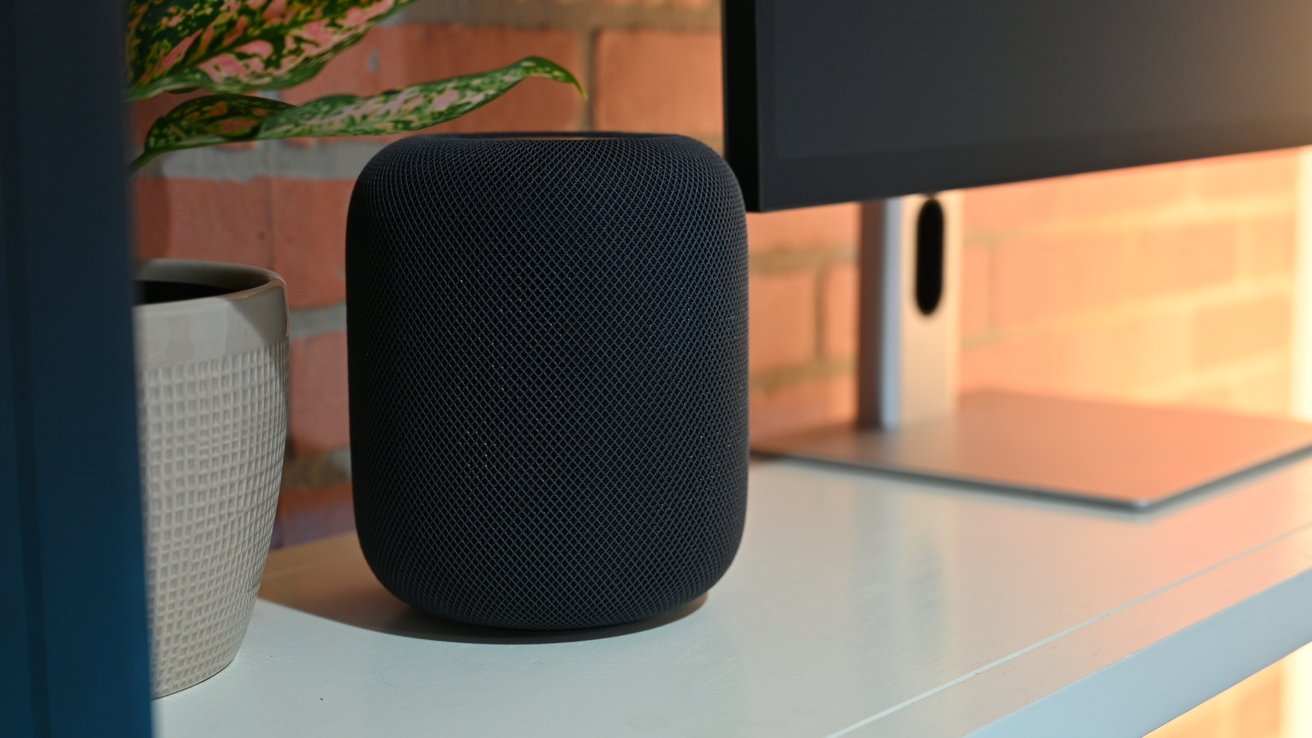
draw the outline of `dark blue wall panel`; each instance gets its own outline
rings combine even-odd
[[[29,583],[26,567],[30,561],[24,552],[32,543],[24,538],[26,518],[19,479],[15,399],[12,372],[17,349],[11,342],[13,317],[7,287],[9,277],[6,259],[0,259],[0,356],[8,360],[0,360],[0,581],[7,583],[0,587],[0,724],[18,736],[39,734],[35,716],[35,702],[32,691],[33,667],[28,611]],[[0,220],[0,252],[7,255],[10,248],[4,222]],[[0,48],[6,41],[4,32],[0,31]],[[5,209],[0,206],[0,219]],[[0,189],[0,200],[5,196]]]
[[[4,620],[0,622],[0,733],[19,736],[147,735],[150,729],[149,674],[131,327],[131,251],[128,238],[122,116],[121,5],[101,0],[50,2],[0,0],[0,279],[0,538],[0,576],[4,576]]]

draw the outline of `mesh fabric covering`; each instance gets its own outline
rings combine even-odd
[[[441,617],[482,625],[527,629],[583,628],[640,620],[688,602],[709,589],[727,569],[739,544],[745,515],[747,450],[747,240],[741,195],[731,171],[712,150],[679,136],[565,135],[561,136],[416,136],[388,146],[364,169],[351,201],[347,245],[350,410],[357,527],[367,560],[382,583],[402,600]]]

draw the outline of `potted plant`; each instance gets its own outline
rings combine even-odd
[[[135,315],[147,540],[154,697],[174,692],[210,677],[231,662],[244,636],[266,559],[280,481],[286,436],[287,314],[284,285],[277,275],[256,267],[213,262],[150,260],[140,264]],[[248,93],[288,88],[312,77],[335,55],[360,40],[371,27],[414,0],[130,0],[127,21],[127,101],[139,101],[162,94],[201,91],[207,94],[185,100],[153,123],[132,171],[165,152],[227,143],[301,137],[372,135],[418,130],[454,119],[494,100],[528,77],[540,77],[579,86],[570,72],[548,60],[532,56],[491,71],[417,84],[367,97],[335,94],[297,106]]]

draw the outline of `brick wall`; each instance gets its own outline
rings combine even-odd
[[[1281,411],[1289,404],[1289,327],[1295,179],[1294,155],[1277,153],[983,189],[967,193],[962,385],[994,385]],[[345,208],[353,178],[383,140],[323,140],[250,145],[175,153],[151,165],[136,181],[139,246],[142,255],[226,259],[270,267],[288,278],[292,312],[291,449],[276,543],[296,543],[350,528],[346,407],[342,240]],[[373,34],[285,98],[294,102],[330,92],[369,92],[409,82],[489,68],[530,53],[551,57],[578,72],[591,94],[586,102],[563,86],[532,79],[497,102],[445,127],[450,131],[604,128],[675,131],[721,146],[719,6],[715,0],[429,0]],[[752,428],[757,435],[851,417],[853,400],[856,207],[845,205],[750,217]],[[152,100],[135,114],[138,132],[167,104]]]
[[[965,387],[999,385],[1156,401],[1174,401],[1270,413],[1289,412],[1291,386],[1290,358],[1297,160],[1294,152],[1275,152],[981,189],[967,193],[962,382]]]

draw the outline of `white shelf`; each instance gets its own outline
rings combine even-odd
[[[710,736],[1138,736],[1312,640],[1312,460],[1302,460],[1147,513],[1098,509],[1076,503],[1030,499],[785,462],[755,465],[751,473],[748,528],[740,557],[698,610],[659,627],[589,640],[508,637],[435,623],[392,599],[369,574],[352,535],[273,553],[248,635],[234,665],[207,682],[154,703],[160,736]]]

